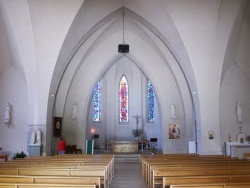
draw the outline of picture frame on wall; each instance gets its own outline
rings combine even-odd
[[[208,134],[209,139],[213,139],[214,135],[213,131],[209,131]]]
[[[169,134],[169,139],[180,139],[180,128],[179,124],[168,124]]]
[[[62,117],[54,117],[54,120],[53,125],[54,129],[53,134],[54,132],[54,137],[61,137],[62,122]]]

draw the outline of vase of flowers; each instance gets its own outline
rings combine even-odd
[[[139,140],[139,138],[143,131],[144,130],[140,129],[136,128],[138,129],[133,129],[132,132],[133,137],[134,135],[135,140]]]

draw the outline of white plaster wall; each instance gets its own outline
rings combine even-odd
[[[244,121],[242,124],[242,130],[244,134],[248,137],[249,142],[250,128],[250,122],[249,115],[250,111],[249,94],[250,90],[249,81],[249,73],[248,75],[249,67],[249,61],[250,57],[249,50],[249,45],[250,35],[249,31],[250,27],[249,28],[250,10],[248,6],[248,10],[244,18],[243,23],[240,29],[240,36],[238,40],[236,51],[236,56],[230,59],[231,63],[228,69],[222,82],[221,91],[220,110],[221,134],[221,139],[222,143],[229,140],[228,135],[229,133],[232,141],[236,141],[237,134],[239,133],[239,128],[240,124],[236,120],[236,105],[238,100],[242,104],[243,110],[243,116]]]
[[[10,66],[4,70],[0,77],[0,93],[1,98],[0,101],[1,102],[0,109],[0,141],[2,150],[1,153],[8,155],[8,159],[12,159],[14,153],[24,151],[27,155],[27,142],[28,130],[27,123],[28,119],[27,116],[28,112],[27,103],[28,99],[27,98],[27,88],[23,76],[18,69],[17,70],[14,66]],[[8,102],[11,107],[11,123],[9,126],[4,123],[5,109]]]

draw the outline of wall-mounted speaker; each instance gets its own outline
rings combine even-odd
[[[118,47],[118,52],[123,53],[128,53],[129,51],[129,45],[127,44],[119,44]]]

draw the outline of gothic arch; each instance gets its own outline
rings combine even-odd
[[[164,50],[169,52],[168,56],[172,56],[173,61],[177,62],[178,65],[174,65],[177,70],[181,73],[188,84],[189,92],[196,92],[192,100],[193,100],[196,117],[199,117],[199,106],[198,97],[195,80],[193,74],[188,57],[184,46],[178,33],[176,35],[176,39],[173,44],[173,40],[168,40],[169,36],[162,30],[158,29],[152,24],[145,19],[129,9],[125,7],[121,7],[99,21],[84,25],[89,29],[82,33],[78,41],[75,41],[75,32],[80,31],[79,24],[81,25],[84,20],[82,22],[81,18],[84,14],[82,9],[80,9],[77,17],[71,27],[65,40],[58,58],[51,84],[50,93],[56,95],[57,98],[49,97],[49,101],[47,119],[47,125],[52,125],[52,116],[56,115],[63,116],[65,115],[65,104],[73,81],[78,74],[79,69],[89,67],[85,65],[87,60],[93,52],[101,46],[106,37],[110,34],[116,38],[116,32],[120,30],[119,23],[121,19],[123,12],[128,15],[130,20],[133,20],[132,24],[136,25],[142,33],[144,30],[144,35],[148,37],[146,42],[152,44],[152,50],[154,50],[174,75],[173,65],[171,65],[165,55],[155,41],[160,42],[164,45]],[[84,101],[89,101],[91,94],[93,84],[115,61],[123,56],[122,54],[118,54],[115,51],[111,53],[110,57],[106,58],[104,65],[93,74],[87,87],[88,94]],[[149,73],[147,65],[143,67],[141,59],[137,57],[135,53],[129,53],[128,56],[138,62],[138,66],[146,72],[154,83],[156,90],[159,90],[161,86],[156,83],[153,72]],[[47,146],[52,145],[51,138],[47,137]],[[165,24],[169,27],[175,28],[173,22],[167,23]],[[51,135],[51,131],[48,126],[47,135]],[[159,100],[162,101],[163,94],[159,94]],[[130,29],[125,30],[130,34],[134,32]],[[177,83],[179,78],[175,76],[174,77]],[[199,124],[199,118],[195,121]],[[138,54],[142,53],[137,49]],[[85,115],[87,110],[88,109],[84,109]]]

